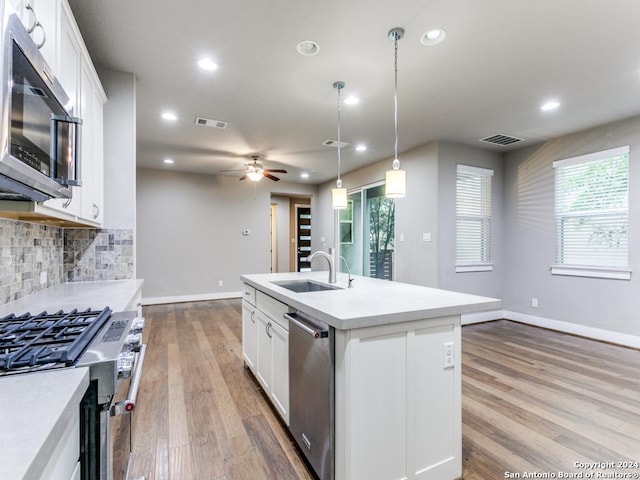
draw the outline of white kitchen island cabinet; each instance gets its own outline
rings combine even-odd
[[[288,322],[282,315],[288,310],[286,305],[245,284],[243,288],[242,319],[243,358],[246,365],[253,373],[287,425],[289,424],[289,387],[288,344]]]
[[[336,480],[389,480],[402,479],[425,480],[452,480],[462,476],[460,314],[500,308],[500,301],[495,299],[356,276],[353,288],[297,293],[272,283],[276,281],[308,279],[326,283],[326,272],[242,275],[244,283],[257,290],[257,296],[265,295],[330,325],[334,329],[335,347],[335,406],[334,472]],[[347,287],[347,275],[338,274],[338,286]]]

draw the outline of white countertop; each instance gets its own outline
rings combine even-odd
[[[17,315],[27,312],[35,314],[45,311],[53,312],[59,310],[67,311],[76,308],[80,311],[89,308],[96,310],[100,310],[107,306],[115,312],[123,311],[134,296],[142,288],[143,280],[135,279],[133,280],[124,280],[66,283],[54,286],[0,306],[0,317],[13,313]]]
[[[337,285],[342,289],[316,292],[297,293],[279,286],[271,282],[295,279],[309,279],[327,284],[328,272],[320,272],[260,274],[241,275],[242,280],[255,288],[340,330],[347,330],[357,328],[468,313],[492,310],[501,308],[501,301],[497,299],[426,287],[359,276],[354,276],[353,288],[347,288],[347,274],[339,273]]]
[[[4,480],[15,480],[40,478],[66,426],[79,407],[80,402],[89,384],[89,370],[85,368],[71,368],[44,372],[0,377],[0,454],[0,478]]]

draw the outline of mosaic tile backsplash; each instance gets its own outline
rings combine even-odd
[[[135,278],[134,273],[134,257],[133,230],[123,229],[115,230],[65,229],[64,242],[64,260],[65,282],[75,282],[109,280],[119,280]]]
[[[4,304],[48,287],[66,282],[131,279],[135,278],[134,257],[134,231],[127,229],[67,229],[0,218],[0,304]]]
[[[64,231],[60,228],[10,220],[0,219],[0,254],[1,258],[0,273],[0,304],[6,303],[56,284],[62,283],[63,279],[62,263],[63,259]]]

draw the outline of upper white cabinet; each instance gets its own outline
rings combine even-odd
[[[100,227],[103,221],[103,106],[106,101],[106,96],[85,45],[67,0],[10,0],[28,30],[36,25],[31,35],[37,45],[44,41],[40,50],[57,77],[73,104],[73,115],[82,119],[79,154],[81,186],[72,187],[73,194],[71,199],[54,199],[31,205],[31,210],[34,214],[57,218],[72,224]],[[19,209],[24,210],[24,205],[20,205]]]

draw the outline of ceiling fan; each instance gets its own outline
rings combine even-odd
[[[287,170],[281,169],[265,169],[261,163],[258,163],[259,155],[251,155],[250,158],[254,161],[244,164],[244,170],[222,170],[222,172],[229,172],[242,171],[246,173],[238,179],[241,180],[249,179],[254,182],[257,182],[264,177],[268,178],[274,181],[278,181],[281,179],[271,174],[274,173],[287,173]]]

